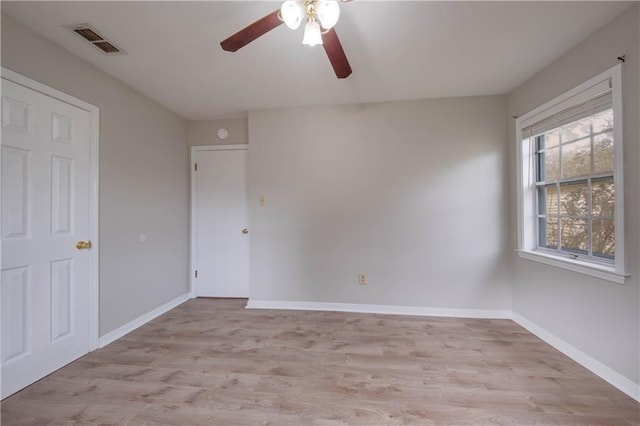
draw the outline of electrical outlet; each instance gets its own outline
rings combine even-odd
[[[366,285],[367,283],[367,278],[366,274],[362,273],[358,275],[358,281],[360,285]]]

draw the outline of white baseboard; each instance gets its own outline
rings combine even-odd
[[[316,311],[330,311],[385,314],[398,315],[432,316],[443,317],[471,318],[488,319],[511,319],[511,312],[507,310],[465,309],[437,308],[385,305],[354,304],[348,303],[334,303],[312,302],[257,300],[249,299],[246,308],[253,309],[307,310]]]
[[[190,299],[190,294],[186,293],[158,307],[147,313],[100,337],[99,340],[99,349],[111,343],[150,321],[159,316],[180,305]]]
[[[626,394],[640,403],[640,384],[635,383],[619,373],[553,334],[540,326],[516,313],[512,313],[512,320],[559,351]]]

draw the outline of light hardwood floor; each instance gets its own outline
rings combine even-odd
[[[245,299],[193,299],[117,341],[78,360],[2,402],[2,425],[59,424],[281,425],[343,424],[364,425],[486,425],[640,425],[640,405],[509,320],[480,320],[298,311],[244,310]]]

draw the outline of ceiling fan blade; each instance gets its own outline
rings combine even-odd
[[[331,63],[331,64],[338,79],[343,79],[349,76],[352,72],[352,70],[342,46],[334,29],[333,28],[322,35],[323,42],[323,46]]]
[[[268,32],[277,27],[283,23],[279,16],[279,10],[276,10],[234,34],[220,43],[221,47],[226,51],[234,52],[241,48]]]

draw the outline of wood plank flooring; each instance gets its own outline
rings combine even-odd
[[[640,425],[640,405],[509,320],[482,320],[298,311],[244,310],[245,299],[193,299],[121,339],[74,362],[2,402],[2,425],[78,424],[261,425]]]

